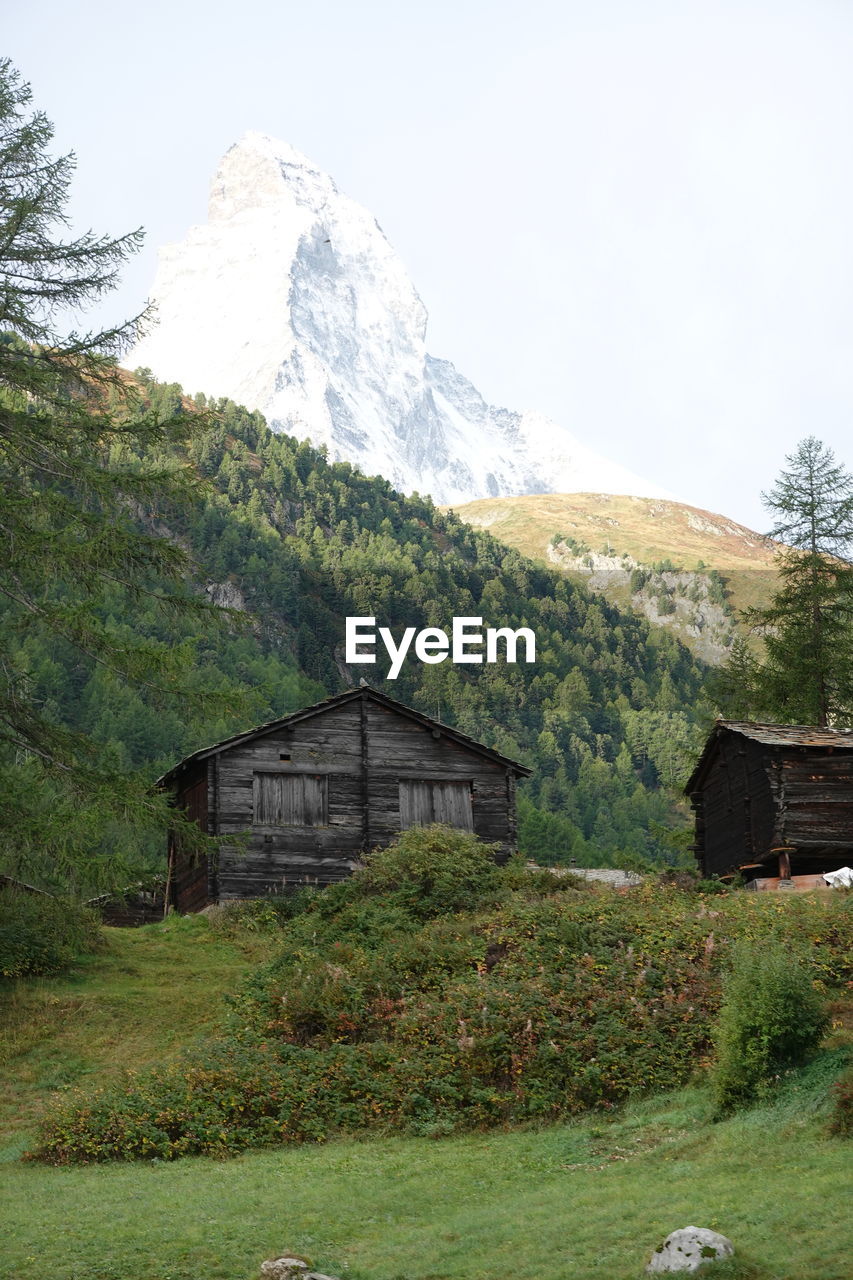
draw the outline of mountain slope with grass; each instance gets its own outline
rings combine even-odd
[[[140,1070],[184,1051],[198,1036],[213,1034],[225,1018],[225,999],[250,969],[271,953],[271,939],[248,922],[236,938],[226,930],[211,930],[205,917],[171,918],[160,925],[132,929],[102,928],[96,945],[76,954],[66,972],[22,980],[0,980],[0,1010],[3,1030],[0,1039],[0,1122],[6,1159],[24,1147],[50,1098],[80,1084],[109,1082],[129,1070]],[[15,903],[0,895],[0,928],[11,919]],[[51,936],[51,921],[43,916],[39,923],[41,937]]]
[[[707,662],[722,662],[738,629],[737,615],[750,607],[766,607],[777,585],[774,542],[726,517],[669,500],[594,493],[536,495],[478,500],[453,508],[463,522],[487,531],[532,559],[552,565],[625,608],[634,608],[655,624],[669,628]]]

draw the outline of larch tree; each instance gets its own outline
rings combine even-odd
[[[853,723],[853,565],[849,559],[853,548],[853,477],[826,446],[810,435],[786,459],[788,465],[762,500],[775,519],[768,536],[784,544],[777,557],[779,585],[768,608],[750,611],[747,619],[764,637],[765,652],[762,661],[752,657],[741,647],[723,671],[722,682],[732,709],[742,704],[763,718],[799,724],[845,726]]]
[[[158,534],[156,522],[192,498],[197,482],[190,466],[171,448],[187,430],[187,417],[164,421],[143,412],[133,385],[115,361],[134,338],[144,316],[102,331],[77,331],[71,321],[112,287],[122,264],[141,244],[138,230],[121,237],[66,235],[68,191],[75,165],[74,155],[50,156],[53,128],[42,112],[31,110],[31,90],[8,60],[0,61],[0,624],[0,864],[15,875],[29,869],[33,857],[47,853],[60,881],[63,867],[82,882],[81,861],[100,824],[163,815],[157,800],[132,779],[115,776],[86,737],[65,728],[52,710],[34,699],[23,639],[31,629],[74,647],[83,661],[103,664],[121,676],[164,689],[175,684],[176,669],[164,646],[127,638],[97,606],[105,592],[118,590],[169,609],[199,609],[188,584],[188,559],[173,539]]]

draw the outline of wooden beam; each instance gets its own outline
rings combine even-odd
[[[781,847],[770,851],[778,855],[779,877],[780,880],[790,880],[791,876],[790,865],[790,853],[796,851],[791,847]]]

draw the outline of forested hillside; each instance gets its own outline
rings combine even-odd
[[[576,858],[581,865],[675,859],[685,819],[672,800],[702,733],[704,669],[677,640],[465,525],[418,496],[402,497],[383,479],[365,477],[346,463],[331,464],[307,443],[268,431],[262,418],[226,401],[187,401],[177,386],[158,384],[141,372],[146,408],[167,421],[177,413],[207,420],[206,429],[190,432],[187,461],[208,481],[205,495],[179,512],[136,512],[140,524],[178,540],[198,563],[210,598],[237,611],[231,622],[218,629],[188,614],[165,621],[154,597],[129,597],[117,586],[99,605],[114,630],[184,654],[186,699],[168,707],[37,627],[19,641],[18,660],[26,666],[32,695],[62,723],[86,732],[121,764],[155,774],[203,744],[355,684],[362,675],[390,694],[534,767],[520,801],[522,850],[543,862]],[[366,614],[398,633],[406,625],[449,627],[454,614],[482,616],[487,626],[530,626],[537,636],[537,662],[530,665],[428,666],[408,657],[398,680],[386,681],[381,648],[376,666],[346,669],[343,661],[344,617]],[[112,464],[134,465],[127,443],[113,446]],[[215,711],[199,697],[213,691],[220,696]],[[146,464],[175,461],[147,453]]]

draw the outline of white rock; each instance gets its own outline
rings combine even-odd
[[[303,1260],[293,1256],[284,1255],[276,1259],[264,1261],[261,1265],[261,1275],[269,1280],[306,1280],[308,1273],[308,1264]]]
[[[671,1233],[653,1255],[645,1271],[651,1273],[693,1272],[705,1263],[733,1255],[734,1249],[732,1242],[724,1236],[710,1229],[688,1226]]]
[[[416,489],[442,503],[460,503],[474,498],[540,492],[597,492],[665,496],[660,488],[599,455],[540,413],[511,411],[490,405],[450,362],[431,358],[425,347],[427,313],[403,265],[371,213],[337,190],[334,181],[288,144],[251,132],[226,153],[212,182],[208,224],[192,228],[183,243],[162,248],[152,294],[160,321],[126,358],[127,367],[149,367],[160,380],[180,382],[187,393],[227,397],[265,415],[271,427],[327,446],[331,460],[349,460],[367,474],[381,474],[404,492]]]
[[[308,1264],[298,1257],[286,1255],[273,1260],[264,1261],[261,1265],[261,1276],[268,1280],[337,1280],[336,1276],[332,1277],[310,1270]]]

